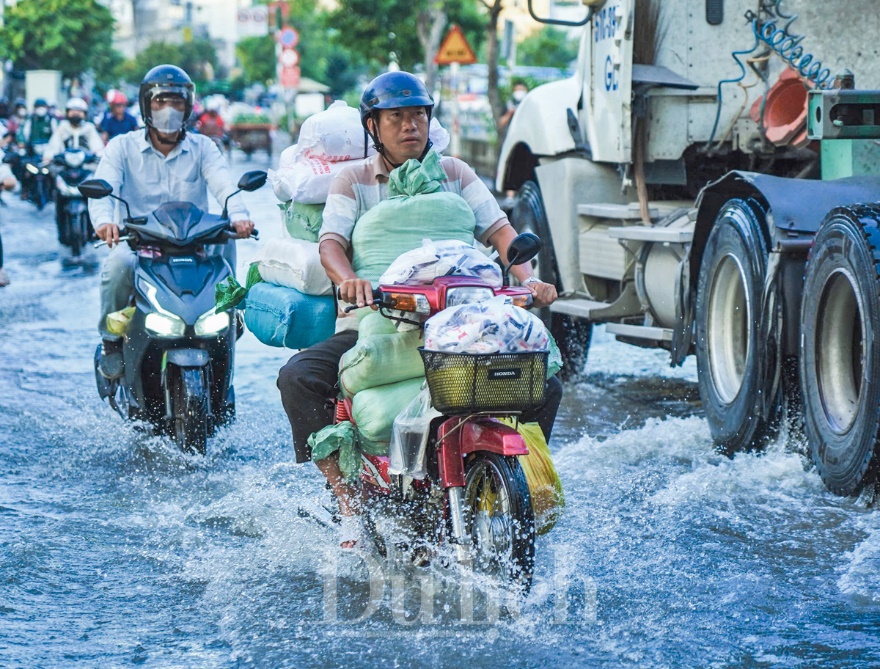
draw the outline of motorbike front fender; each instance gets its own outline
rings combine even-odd
[[[464,460],[467,455],[479,451],[491,452],[504,456],[528,455],[528,449],[523,438],[516,430],[491,419],[471,419],[454,417],[445,421],[438,430],[439,451],[438,464],[440,477],[443,487],[460,486],[465,484]]]
[[[210,361],[210,357],[208,351],[201,349],[191,349],[184,348],[180,349],[172,349],[165,352],[165,366],[169,365],[173,365],[184,368],[203,367],[207,366]]]

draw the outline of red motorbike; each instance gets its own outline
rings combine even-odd
[[[544,403],[547,352],[476,354],[446,353],[420,349],[435,415],[426,432],[426,441],[416,445],[404,459],[422,459],[403,468],[420,477],[389,473],[389,457],[362,454],[363,466],[361,476],[365,524],[378,553],[387,558],[389,543],[408,554],[415,564],[425,563],[442,545],[452,545],[458,561],[528,589],[532,579],[535,545],[535,523],[529,489],[518,458],[529,453],[521,434],[498,419],[515,417]],[[540,239],[527,232],[513,240],[509,251],[510,263],[503,271],[504,286],[498,290],[477,278],[459,276],[436,278],[431,286],[381,285],[374,294],[374,303],[385,317],[418,324],[447,307],[502,295],[510,297],[516,306],[530,307],[532,299],[528,289],[507,286],[509,266],[530,261],[540,250]],[[350,398],[337,403],[337,421],[352,420]]]

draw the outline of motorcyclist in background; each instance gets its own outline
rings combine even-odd
[[[42,156],[45,149],[57,125],[57,121],[50,115],[47,102],[41,98],[35,99],[33,113],[24,123],[19,132],[18,143],[26,148],[29,154]]]
[[[163,203],[175,201],[190,202],[203,211],[208,211],[208,189],[220,204],[237,189],[222,155],[210,138],[186,133],[185,126],[193,111],[194,85],[186,72],[176,66],[165,64],[152,68],[141,82],[138,96],[141,115],[146,126],[143,132],[134,131],[117,136],[108,143],[94,176],[107,181],[113,188],[114,194],[128,202],[133,217],[148,216]],[[100,370],[106,378],[120,378],[124,372],[121,339],[106,329],[106,315],[128,306],[132,291],[136,256],[128,245],[119,244],[120,232],[114,199],[89,200],[89,213],[97,235],[112,249],[104,263],[101,276],[101,310],[99,329],[103,340]],[[238,238],[248,238],[255,227],[239,195],[229,198],[228,212]],[[226,244],[206,247],[206,252],[222,254],[235,272],[235,254],[234,239]]]
[[[138,121],[127,110],[128,100],[124,93],[118,90],[113,90],[108,95],[108,100],[110,107],[109,111],[105,112],[100,122],[100,128],[101,136],[105,143],[116,136],[139,129]]]
[[[88,104],[81,98],[71,98],[66,102],[65,113],[65,119],[60,122],[51,136],[43,155],[44,162],[50,162],[54,156],[63,153],[66,148],[81,148],[96,155],[100,155],[104,148],[104,144],[94,124],[86,119],[88,111]]]
[[[19,184],[7,163],[0,163],[0,191],[5,190],[12,190]],[[12,135],[4,124],[0,122],[0,154],[12,140]],[[3,266],[3,255],[2,238],[0,238],[0,288],[9,285],[10,281],[9,277]]]

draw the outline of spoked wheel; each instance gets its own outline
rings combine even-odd
[[[533,272],[541,281],[555,285],[559,291],[561,287],[558,278],[558,271],[551,234],[539,187],[534,181],[528,181],[519,189],[511,215],[511,222],[518,233],[529,232],[537,235],[542,240],[542,249],[532,263]],[[539,310],[539,315],[551,332],[560,350],[564,365],[560,375],[566,380],[575,378],[582,373],[586,361],[592,334],[592,321],[563,314],[551,312],[549,308]]]
[[[180,369],[172,390],[173,435],[181,449],[187,452],[195,452],[205,455],[207,443],[208,420],[208,392],[202,369]]]
[[[880,257],[880,246],[876,240],[880,227],[880,209],[871,205],[835,210],[827,216],[816,237],[806,269],[801,316],[802,323],[800,378],[805,424],[812,459],[827,488],[839,495],[855,494],[866,484],[875,482],[880,465],[880,388],[876,382],[880,375],[880,332],[875,331],[880,321],[880,287],[876,267]]]
[[[535,525],[529,490],[524,474],[516,458],[481,452],[474,455],[467,465],[463,501],[466,528],[472,542],[475,569],[519,584],[527,591],[530,587],[534,567]]]

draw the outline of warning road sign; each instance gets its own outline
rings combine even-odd
[[[453,63],[466,64],[473,64],[478,61],[474,53],[461,30],[458,26],[453,25],[447,34],[434,59],[435,63],[439,65],[449,65]]]

